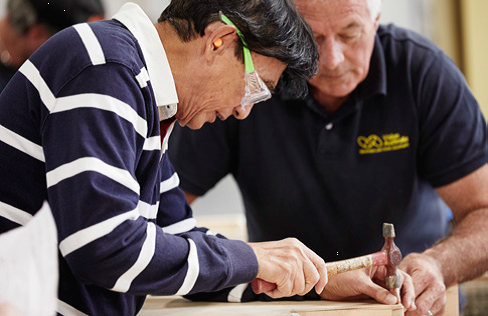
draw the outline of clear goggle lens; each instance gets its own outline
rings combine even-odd
[[[251,73],[245,72],[245,80],[246,84],[245,91],[244,95],[241,101],[241,106],[244,107],[248,105],[253,104],[267,100],[271,98],[271,93],[265,84],[255,71]]]

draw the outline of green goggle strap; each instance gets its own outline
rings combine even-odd
[[[254,72],[254,67],[253,62],[251,57],[251,53],[247,46],[247,44],[244,38],[244,36],[234,23],[229,19],[221,12],[219,12],[220,18],[224,23],[228,25],[236,27],[236,31],[241,40],[243,44],[244,61],[245,67],[245,71],[250,74]]]

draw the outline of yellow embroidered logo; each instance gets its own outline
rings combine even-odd
[[[359,151],[360,154],[369,154],[398,150],[409,147],[409,136],[401,136],[397,133],[393,133],[391,134],[386,134],[381,137],[373,134],[367,137],[363,136],[359,136],[357,139],[357,142],[361,149]]]

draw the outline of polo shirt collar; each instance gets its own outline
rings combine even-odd
[[[359,84],[354,93],[361,98],[366,99],[378,95],[387,95],[387,82],[386,65],[384,53],[380,39],[376,34],[374,47],[371,58],[369,71],[367,76],[363,82]]]
[[[130,2],[123,5],[119,11],[112,17],[124,25],[133,35],[137,40],[140,46],[147,66],[147,70],[158,108],[160,120],[170,118],[176,114],[178,99],[174,82],[170,66],[162,43],[156,29],[150,19],[140,7],[136,4]]]

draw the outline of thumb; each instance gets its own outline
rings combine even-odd
[[[398,303],[398,298],[392,293],[388,290],[376,284],[372,283],[364,289],[364,294],[369,296],[377,301],[377,302],[389,305],[394,305]]]

